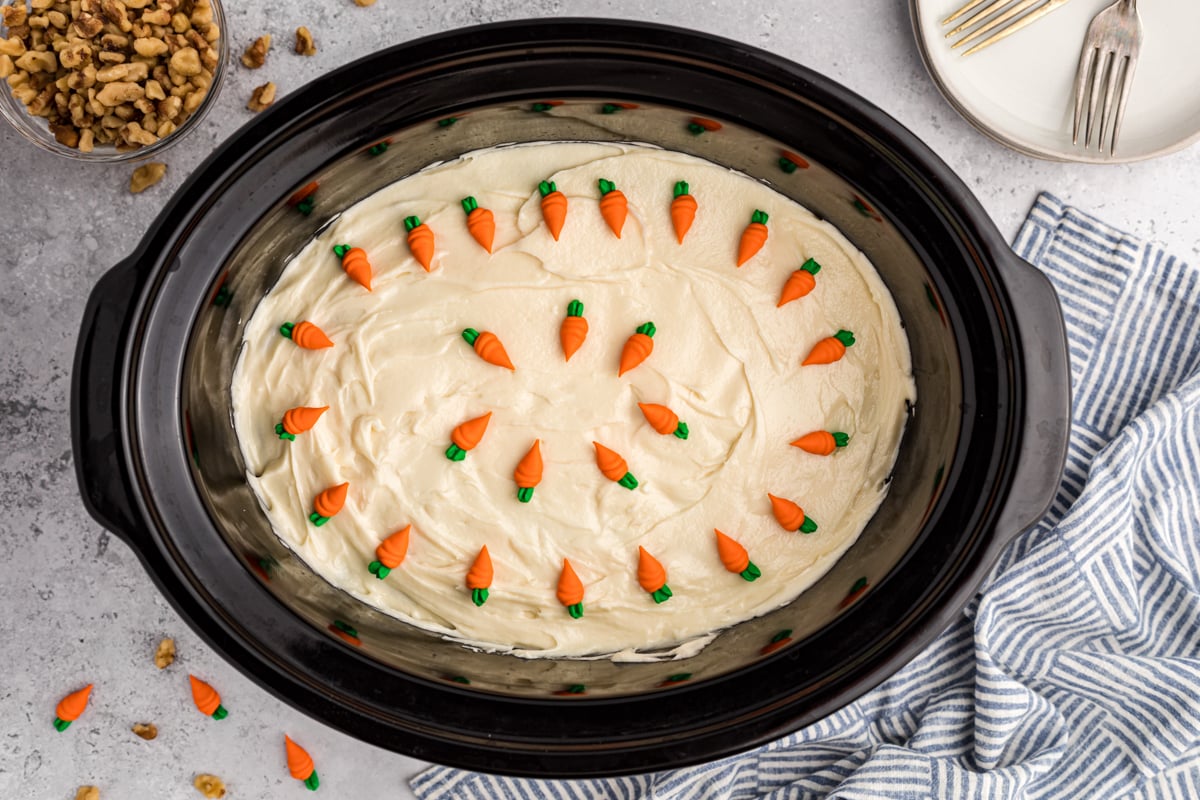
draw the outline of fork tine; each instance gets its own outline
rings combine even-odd
[[[1027,9],[1044,0],[1020,0],[1016,4],[986,22],[953,44],[951,49],[961,47],[969,43],[1010,20]]]
[[[971,0],[942,21],[941,25],[944,26],[948,25],[987,0]]]
[[[1126,56],[1123,62],[1123,74],[1112,132],[1112,139],[1110,149],[1110,156],[1115,155],[1117,140],[1120,132],[1133,75],[1136,64],[1133,58]]]
[[[1105,150],[1106,133],[1109,129],[1110,119],[1119,75],[1125,63],[1125,57],[1118,58],[1114,51],[1110,72],[1106,84],[1104,102],[1100,119],[1099,138],[1097,144],[1098,149],[1101,153]]]
[[[1078,144],[1080,130],[1086,99],[1086,89],[1092,80],[1093,71],[1096,64],[1097,49],[1089,46],[1082,51],[1075,81],[1074,102],[1074,111],[1072,137],[1073,144]]]
[[[945,37],[949,38],[983,21],[991,15],[997,12],[1014,0],[996,0],[987,7],[979,11],[947,33]]]
[[[1053,11],[1067,0],[1051,0],[1044,5],[1027,14],[1007,27],[993,34],[983,41],[976,44],[964,52],[964,56],[970,55],[1006,38]]]
[[[1090,147],[1093,138],[1092,134],[1096,120],[1096,115],[1104,82],[1108,79],[1108,75],[1113,61],[1113,51],[1107,51],[1099,56],[1094,77],[1091,88],[1087,119],[1087,125],[1085,141],[1085,148]],[[1096,147],[1101,147],[1098,139]]]

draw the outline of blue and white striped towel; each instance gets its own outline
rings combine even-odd
[[[656,798],[968,798],[1200,798],[1200,271],[1047,195],[1040,196],[1018,237],[1015,250],[1048,274],[1061,296],[1069,337],[1075,405],[1066,472],[1051,511],[1037,526],[1014,542],[964,616],[913,662],[878,688],[821,722],[750,753],[692,768],[604,781],[521,781],[435,767],[413,778],[412,788],[421,800],[452,798]]]

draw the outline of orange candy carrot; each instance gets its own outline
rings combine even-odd
[[[275,426],[275,432],[281,440],[294,441],[296,435],[310,430],[329,407],[294,407],[285,412],[280,423]]]
[[[700,117],[694,117],[689,120],[687,127],[690,132],[697,135],[706,131],[710,132],[719,131],[722,127],[721,123],[711,119]]]
[[[678,243],[682,244],[685,237],[694,222],[698,207],[697,201],[689,192],[689,184],[684,181],[678,181],[673,188],[674,196],[670,208],[670,214],[674,230],[677,237]]]
[[[566,218],[568,204],[567,199],[557,188],[555,183],[551,181],[541,181],[538,188],[541,195],[541,206],[543,217],[554,240],[558,240]]]
[[[540,440],[535,440],[529,451],[521,460],[514,471],[514,480],[518,487],[517,495],[520,502],[527,503],[531,500],[534,493],[534,488],[540,483],[543,473],[543,462],[540,450]]]
[[[292,195],[288,199],[287,204],[296,209],[305,216],[309,216],[312,212],[315,206],[315,198],[313,196],[319,187],[318,181],[312,181],[299,189]]]
[[[855,339],[852,332],[845,330],[839,330],[836,334],[821,340],[814,346],[808,355],[802,362],[802,366],[831,364],[841,359],[845,353],[847,348],[855,344]]]
[[[596,454],[596,464],[604,476],[626,488],[631,490],[637,487],[638,481],[628,470],[627,463],[619,454],[597,442],[593,442]]]
[[[639,545],[639,560],[637,572],[637,577],[639,584],[646,592],[650,593],[655,603],[662,603],[674,595],[666,582],[667,578],[666,570],[661,563],[642,547]]]
[[[749,223],[742,233],[739,243],[737,259],[737,266],[741,267],[755,255],[759,252],[767,240],[769,231],[767,227],[768,215],[760,210],[755,210]]]
[[[314,500],[314,511],[309,515],[309,519],[315,526],[320,527],[341,510],[347,497],[349,483],[345,482],[339,485],[327,488],[318,494]]]
[[[205,682],[200,680],[193,675],[189,675],[189,679],[193,700],[197,708],[204,714],[216,720],[222,720],[228,716],[228,712],[221,704],[221,697],[212,686]]]
[[[799,531],[806,534],[815,532],[818,526],[815,522],[806,516],[802,508],[794,502],[768,493],[774,515],[779,524],[786,530],[790,532]]]
[[[58,732],[64,732],[84,711],[88,704],[93,684],[89,684],[83,688],[67,695],[60,700],[55,709],[56,716],[53,725]]]
[[[781,307],[786,304],[809,294],[816,285],[815,276],[821,269],[820,265],[814,259],[808,258],[800,268],[794,271],[785,283],[776,307]]]
[[[584,587],[568,560],[564,558],[556,593],[557,598],[562,605],[566,607],[571,617],[577,619],[582,617],[584,613],[583,603]]]
[[[364,249],[340,243],[333,248],[334,253],[341,259],[342,267],[349,277],[371,292],[372,269]]]
[[[848,444],[849,436],[842,432],[830,432],[822,430],[809,433],[793,441],[790,444],[814,455],[827,456],[831,454],[838,448],[844,447]]]
[[[759,568],[750,561],[747,551],[742,545],[719,530],[714,529],[716,534],[718,554],[722,563],[728,571],[739,574],[745,581],[753,581],[762,576]]]
[[[476,198],[469,196],[461,201],[464,212],[468,214],[467,221],[468,230],[471,235],[488,253],[492,253],[496,227],[494,215],[491,210],[479,207]]]
[[[371,562],[368,566],[368,571],[380,580],[384,579],[403,562],[407,554],[412,526],[409,525],[385,538],[376,548],[376,560]]]
[[[637,328],[635,333],[629,337],[622,350],[619,367],[619,377],[640,364],[653,352],[653,342],[652,338],[657,332],[653,322],[647,322]]]
[[[319,778],[312,759],[308,753],[285,734],[285,748],[287,764],[290,775],[294,778],[303,782],[308,789],[314,791],[319,788]]]
[[[614,183],[605,179],[599,179],[599,186],[602,196],[599,206],[601,214],[608,226],[618,238],[621,238],[621,233],[628,214],[628,201],[625,195],[617,189]]]
[[[485,331],[481,333],[472,328],[467,328],[462,333],[463,338],[472,345],[476,353],[486,362],[512,370],[515,369],[503,345],[495,334]]]
[[[430,271],[435,248],[435,239],[433,231],[416,216],[410,216],[404,219],[404,225],[407,232],[407,242],[414,257],[426,272]]]
[[[281,335],[290,339],[302,348],[314,350],[332,347],[333,343],[319,327],[307,321],[296,323],[286,322],[279,328]]]
[[[682,440],[687,440],[689,433],[687,424],[679,421],[678,416],[667,407],[659,404],[637,403],[647,421],[657,432],[663,435],[673,434]]]
[[[480,550],[466,576],[466,587],[472,590],[472,601],[477,607],[482,605],[487,601],[494,576],[493,566],[486,544]]]
[[[584,307],[581,301],[575,299],[570,302],[566,316],[560,326],[560,340],[566,361],[570,360],[583,344],[587,336],[589,327],[587,320],[583,317]]]
[[[447,458],[453,461],[461,461],[465,459],[466,452],[476,447],[481,440],[489,424],[492,412],[459,424],[452,432],[451,437],[452,443],[445,453]]]

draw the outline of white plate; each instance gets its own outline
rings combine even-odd
[[[1144,37],[1115,158],[1071,144],[1073,82],[1085,31],[1091,19],[1113,0],[1074,0],[1014,35],[966,58],[951,50],[940,21],[964,4],[964,0],[909,0],[914,27],[924,63],[944,96],[968,121],[999,142],[1024,153],[1048,159],[1100,163],[1136,161],[1178,150],[1200,139],[1200,0],[1148,0],[1139,5]]]

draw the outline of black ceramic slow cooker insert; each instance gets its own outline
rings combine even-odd
[[[1015,257],[963,184],[915,137],[866,101],[811,71],[744,45],[687,31],[643,24],[570,20],[501,24],[451,32],[380,52],[314,81],[245,127],[201,166],[171,200],[135,253],[100,280],[87,306],[74,375],[72,419],[78,475],[90,513],[135,549],[162,592],[209,643],[260,684],[304,712],[360,738],[416,757],[486,771],[552,776],[639,772],[723,756],[797,729],[841,707],[900,668],[957,615],[1002,547],[1040,516],[1052,496],[1064,458],[1069,402],[1065,340],[1056,297],[1045,278]],[[629,141],[661,146],[724,164],[764,182],[833,223],[873,261],[896,300],[909,337],[918,392],[885,502],[857,543],[820,582],[786,607],[723,631],[700,654],[681,660],[532,660],[475,651],[404,624],[339,591],[315,574],[275,536],[249,488],[232,427],[230,385],[245,322],[292,255],[342,211],[370,193],[427,165],[485,146],[547,140]]]

